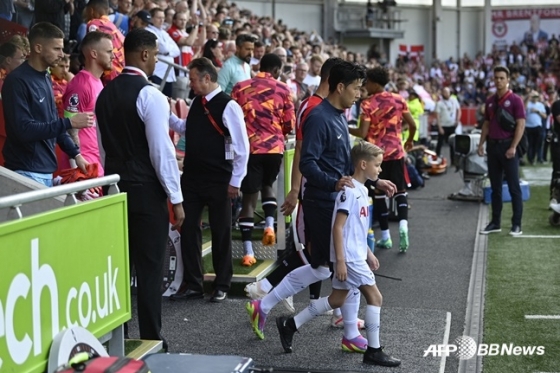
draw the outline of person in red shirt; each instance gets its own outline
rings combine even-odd
[[[231,96],[241,107],[244,113],[250,145],[250,154],[247,173],[240,188],[243,194],[242,207],[239,220],[245,254],[241,265],[250,266],[256,263],[251,241],[254,224],[254,212],[260,191],[262,196],[262,203],[266,223],[262,240],[264,245],[274,245],[276,241],[274,226],[274,216],[277,205],[273,184],[277,178],[283,158],[285,135],[292,131],[295,123],[295,112],[290,90],[286,84],[278,80],[282,66],[282,60],[275,54],[266,54],[261,61],[260,72],[253,78],[238,83],[233,87]]]
[[[187,67],[191,60],[192,60],[195,53],[193,47],[197,46],[200,47],[203,45],[199,42],[206,40],[206,29],[201,23],[195,21],[190,32],[186,32],[186,26],[189,20],[189,14],[185,12],[179,12],[174,15],[173,20],[173,25],[167,30],[172,39],[176,42],[182,52],[179,57],[175,58],[175,63],[185,67]]]
[[[349,130],[352,135],[366,140],[384,149],[384,157],[382,171],[380,175],[380,179],[388,179],[396,185],[397,189],[394,199],[397,206],[399,221],[400,252],[405,253],[409,248],[408,225],[408,207],[406,189],[405,166],[405,151],[412,148],[414,135],[416,131],[416,125],[404,98],[398,94],[385,91],[385,86],[390,82],[388,70],[380,66],[367,71],[366,88],[371,97],[362,101],[361,106],[360,127]],[[388,221],[388,209],[384,194],[377,192],[374,204],[375,217],[379,221],[382,234],[381,239],[377,241],[376,245],[381,248],[390,249],[392,245]],[[402,130],[403,120],[408,124],[409,136],[403,148],[402,141]]]
[[[87,19],[87,32],[98,31],[112,35],[113,51],[114,58],[113,61],[113,67],[111,71],[106,71],[101,79],[105,85],[121,73],[125,65],[123,44],[124,46],[124,36],[120,31],[110,20],[108,16],[109,12],[109,5],[107,0],[89,0],[89,1],[85,9],[85,19]]]

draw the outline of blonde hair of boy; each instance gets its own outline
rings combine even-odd
[[[360,140],[351,150],[351,158],[354,165],[357,165],[360,161],[364,160],[369,161],[375,158],[380,155],[384,154],[384,150],[379,147],[364,140]]]

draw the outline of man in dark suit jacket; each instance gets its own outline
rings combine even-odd
[[[538,42],[544,41],[548,41],[548,33],[540,29],[540,18],[538,14],[532,14],[530,21],[530,27],[529,31],[525,32],[524,39],[525,43],[529,45],[533,45]]]

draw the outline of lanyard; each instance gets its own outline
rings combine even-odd
[[[213,126],[220,135],[224,136],[224,132],[223,131],[218,125],[213,117],[210,113],[206,106],[207,99],[204,97],[201,98],[202,105],[204,109],[204,114],[208,116],[208,118]]]

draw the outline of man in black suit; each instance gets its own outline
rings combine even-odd
[[[140,339],[162,340],[166,351],[167,345],[161,334],[161,312],[163,268],[169,229],[168,199],[172,203],[175,223],[172,229],[180,228],[184,219],[179,171],[176,161],[174,147],[169,136],[169,105],[166,97],[155,87],[150,84],[147,77],[152,75],[156,64],[158,51],[156,35],[144,29],[137,29],[128,34],[124,43],[126,66],[120,75],[106,85],[98,97],[95,110],[98,122],[99,140],[106,175],[120,174],[119,190],[127,193],[129,248],[130,260],[136,271],[138,314]]]
[[[242,180],[246,174],[249,154],[249,143],[242,109],[231,97],[223,92],[217,82],[217,70],[208,58],[196,58],[189,64],[190,76],[190,86],[196,95],[192,103],[186,121],[172,116],[170,125],[174,128],[182,127],[185,137],[185,154],[181,184],[184,201],[183,206],[187,214],[181,230],[182,257],[185,269],[183,283],[177,293],[171,296],[171,300],[203,298],[202,235],[200,222],[203,209],[207,205],[212,236],[212,260],[216,277],[213,284],[213,291],[210,301],[220,302],[226,299],[231,283],[233,273],[231,231],[231,200],[238,197]]]

